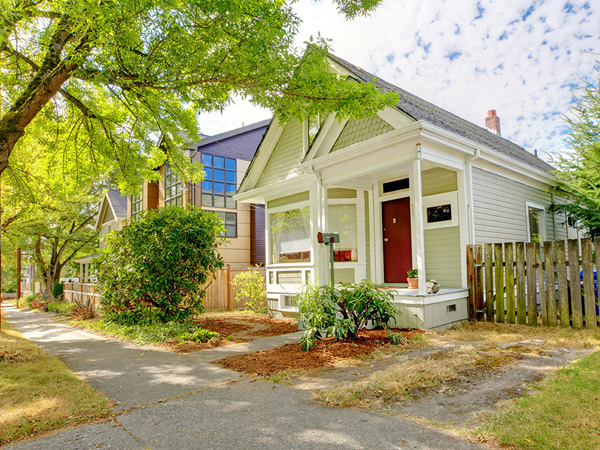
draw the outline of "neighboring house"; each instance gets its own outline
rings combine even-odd
[[[550,165],[499,135],[499,121],[493,110],[486,121],[492,132],[473,124],[380,79],[374,80],[379,90],[399,92],[399,104],[365,120],[340,120],[332,115],[282,124],[274,118],[235,197],[239,201],[265,205],[267,229],[267,295],[271,309],[291,313],[296,311],[295,295],[309,280],[325,284],[329,281],[328,248],[316,242],[318,231],[339,233],[340,241],[335,247],[335,282],[353,282],[368,279],[393,290],[396,304],[403,312],[399,325],[410,327],[444,327],[467,318],[466,244],[541,239],[565,239],[567,231],[563,218],[554,217],[548,210],[554,199],[560,197]],[[370,82],[376,77],[336,56],[330,56],[331,69],[357,82]],[[419,290],[406,290],[406,272],[412,268],[418,269]],[[437,295],[425,295],[426,280],[436,279],[442,288]]]
[[[245,267],[264,263],[265,248],[264,207],[245,203],[238,203],[233,197],[257,149],[270,122],[270,119],[206,138],[188,148],[193,162],[200,163],[204,166],[205,177],[202,182],[195,184],[180,182],[168,162],[160,168],[161,178],[159,182],[144,182],[141,195],[128,197],[127,215],[132,221],[140,216],[143,211],[165,206],[174,205],[185,207],[191,205],[215,212],[220,215],[226,228],[226,236],[229,243],[219,249],[225,263],[235,267]]]

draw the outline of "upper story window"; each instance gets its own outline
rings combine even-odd
[[[131,195],[131,220],[135,221],[142,217],[142,196],[141,194],[139,195]]]
[[[237,182],[236,165],[236,160],[228,158],[204,154],[202,154],[201,161],[204,168],[205,176],[202,182],[202,206],[207,206],[237,209],[237,202],[232,198],[236,191]]]
[[[165,206],[182,206],[182,183],[177,177],[170,164],[167,162],[165,166],[164,180],[165,182]]]
[[[324,120],[324,116],[320,114],[316,114],[308,117],[308,146],[310,147],[315,139],[322,125]]]

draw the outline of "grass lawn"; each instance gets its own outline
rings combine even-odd
[[[548,382],[536,387],[536,393],[522,398],[498,413],[487,417],[487,423],[478,430],[483,437],[492,437],[501,444],[529,450],[571,449],[584,450],[600,448],[600,352],[595,352],[583,358],[574,364],[560,370]]]
[[[112,411],[111,401],[79,379],[58,359],[45,353],[42,349],[19,336],[17,332],[10,330],[7,323],[2,322],[2,331],[0,331],[0,445],[38,433],[61,428],[70,425],[91,421],[109,416]]]

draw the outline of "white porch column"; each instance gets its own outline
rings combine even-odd
[[[422,192],[421,157],[421,145],[417,143],[417,157],[413,164],[413,206],[412,217],[414,221],[416,256],[418,275],[419,294],[426,294],[426,288],[425,253],[423,209]]]
[[[317,238],[316,234],[319,232],[327,232],[327,189],[323,184],[319,173],[314,173],[317,181],[315,189],[310,194],[314,193],[314,196],[311,195],[310,206],[313,212],[311,215],[314,219],[313,235],[310,240],[314,243],[314,254],[316,269],[315,274],[320,285],[325,285],[329,283],[329,268],[328,253],[325,252],[325,246],[321,244],[317,243]]]
[[[470,228],[471,224],[469,218],[469,206],[470,201],[469,197],[468,176],[466,169],[462,171],[457,171],[458,203],[458,213],[460,248],[461,276],[461,286],[465,288],[468,287],[467,276],[466,249],[469,242]]]

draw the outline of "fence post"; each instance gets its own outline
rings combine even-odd
[[[554,251],[554,242],[550,241],[544,241],[544,267],[546,291],[547,313],[548,326],[557,326],[557,300],[556,291],[555,274]]]
[[[484,315],[484,299],[483,290],[484,290],[483,281],[482,248],[481,244],[476,244],[474,251],[474,265],[475,273],[474,271],[475,294],[475,303],[477,315],[477,320],[482,320]]]
[[[569,299],[567,271],[566,261],[565,242],[561,240],[556,242],[556,254],[557,264],[556,262],[558,285],[559,313],[560,319],[560,326],[569,328],[570,324]]]
[[[592,239],[581,239],[582,255],[582,264],[583,276],[584,294],[585,316],[585,324],[586,328],[592,328],[596,327],[596,304],[594,284],[593,266]]]
[[[485,244],[485,296],[486,306],[487,322],[494,322],[495,319],[494,314],[493,284],[493,249],[492,244]]]
[[[516,259],[517,291],[517,323],[522,325],[526,324],[526,292],[525,269],[525,243],[521,242],[515,244],[516,250]]]
[[[469,320],[476,320],[475,294],[476,290],[475,281],[474,248],[474,245],[467,245],[467,281],[469,290],[468,309],[468,314]]]
[[[513,244],[507,242],[504,246],[505,250],[505,269],[506,291],[506,319],[507,323],[514,324],[515,322],[515,297],[514,280],[515,282],[514,271]]]
[[[504,273],[503,260],[504,262],[503,253],[503,244],[495,244],[494,254],[495,262],[494,278],[495,276],[495,284],[496,322],[498,323],[504,323],[505,321],[504,289]]]
[[[227,289],[227,310],[230,311],[231,309],[231,283],[230,270],[230,266],[228,263],[226,272],[227,280],[227,285],[226,283]]]
[[[537,289],[536,278],[536,258],[535,243],[531,242],[526,244],[526,251],[527,269],[526,273],[527,281],[527,324],[531,326],[537,326],[537,294],[536,287]]]
[[[568,240],[569,281],[571,297],[572,319],[574,329],[575,328],[583,328],[582,307],[579,262],[579,245],[578,240],[574,239],[575,240]]]

